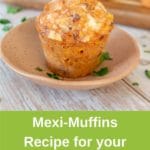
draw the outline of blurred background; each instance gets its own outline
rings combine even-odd
[[[115,15],[115,21],[122,24],[134,26],[147,29],[150,29],[150,0],[100,0],[107,8],[107,9]],[[50,1],[51,0],[0,0],[1,1],[6,2],[10,4],[13,4],[18,5],[24,7],[32,8],[37,9],[43,9],[43,7],[45,4],[46,3]]]

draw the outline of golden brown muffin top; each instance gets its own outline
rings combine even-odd
[[[82,42],[84,43],[92,41],[97,39],[101,36],[109,33],[109,30],[110,32],[113,21],[113,16],[109,13],[107,11],[103,5],[102,4],[102,3],[97,0],[51,0],[45,7],[43,12],[42,12],[40,16],[37,17],[37,27],[39,31],[42,35],[48,37],[46,38],[59,41],[76,42]]]

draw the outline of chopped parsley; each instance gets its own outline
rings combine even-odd
[[[47,73],[47,75],[49,78],[53,78],[54,79],[59,80],[59,78],[57,74],[49,73]]]
[[[13,6],[9,5],[7,8],[7,13],[11,14],[15,14],[21,11],[22,9],[22,8],[17,6]]]
[[[28,18],[24,17],[21,19],[21,22],[25,22],[27,19]]]
[[[145,75],[148,76],[146,77],[150,79],[150,70],[145,70]]]
[[[5,33],[6,32],[9,31],[12,27],[12,25],[4,25],[2,29]]]
[[[40,72],[41,72],[43,71],[44,70],[39,67],[36,67],[35,69]]]
[[[139,83],[137,82],[133,82],[132,85],[135,86],[139,86]]]
[[[51,73],[46,73],[46,75],[50,78],[51,78],[55,79],[60,80],[59,76],[57,74]],[[45,70],[41,69],[43,68],[37,67],[34,69],[40,72],[43,72]]]
[[[99,71],[95,71],[93,72],[95,76],[103,76],[109,73],[109,71],[107,67],[103,67],[105,68],[101,68]]]
[[[112,58],[111,58],[109,53],[107,52],[103,52],[100,56],[100,61],[101,63],[107,60],[112,60]]]
[[[2,19],[4,18],[0,19],[0,24],[7,25],[5,24],[10,24],[11,23],[10,20],[6,19]]]

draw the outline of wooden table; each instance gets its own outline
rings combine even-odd
[[[145,69],[150,69],[150,53],[144,53],[144,50],[150,50],[150,31],[129,27],[123,26],[119,26],[134,36],[139,43],[141,47],[141,62],[137,69],[131,74],[126,78],[120,81],[106,87],[93,90],[85,91],[71,91],[57,90],[38,85],[21,76],[10,70],[2,60],[0,60],[0,110],[150,110],[150,79],[146,78],[144,73]],[[25,10],[15,15],[10,15],[6,14],[6,10],[5,5],[1,3],[0,6],[0,17],[4,17],[9,19],[13,22],[14,26],[20,22],[21,18],[25,16],[30,17],[37,15],[40,12],[31,10]],[[2,26],[0,26],[0,37],[2,38],[4,34],[1,30]],[[134,82],[138,82],[140,86],[133,86],[132,83]]]

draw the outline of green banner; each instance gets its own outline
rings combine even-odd
[[[150,150],[150,112],[89,112],[91,111],[83,112],[50,112],[0,112],[0,150],[74,150],[78,150],[82,149],[89,150]]]

